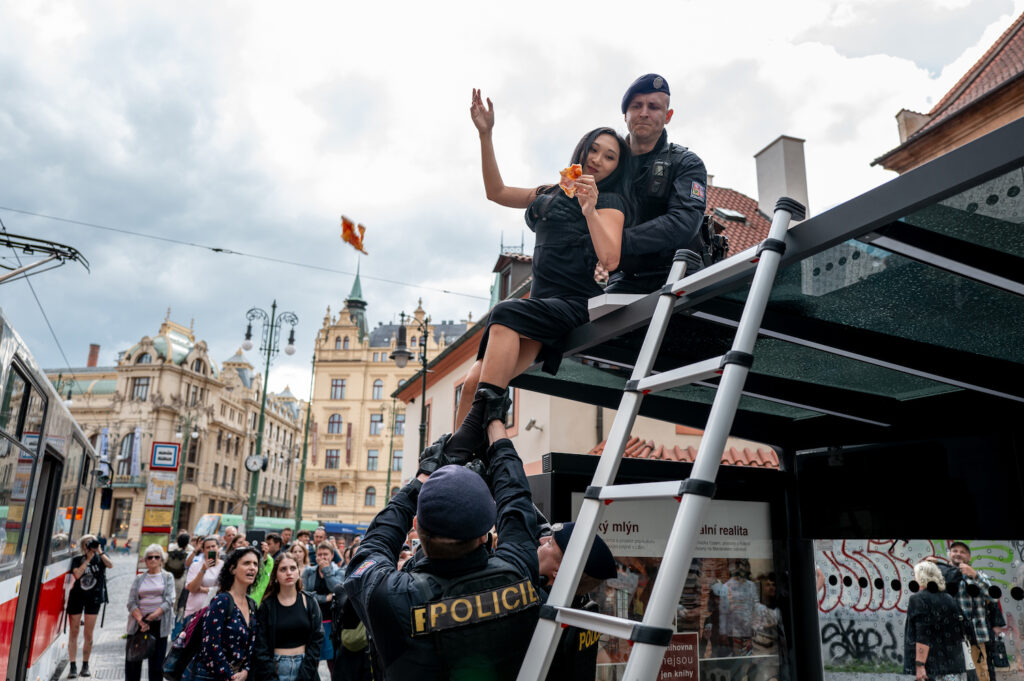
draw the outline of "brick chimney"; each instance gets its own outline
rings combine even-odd
[[[776,202],[780,197],[787,196],[801,202],[806,208],[809,217],[811,213],[809,208],[804,150],[804,140],[786,135],[781,135],[754,156],[756,164],[759,209],[771,219]]]
[[[100,344],[90,344],[89,348],[89,352],[87,364],[87,367],[96,367],[98,364],[98,360],[100,348]]]

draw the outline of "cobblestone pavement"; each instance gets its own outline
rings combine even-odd
[[[107,574],[108,582],[109,602],[106,607],[106,616],[105,623],[102,628],[98,620],[94,635],[90,664],[93,678],[99,681],[120,680],[124,678],[125,631],[128,616],[126,606],[128,594],[135,572],[136,556],[110,556],[114,566]],[[320,663],[320,676],[322,681],[331,681],[325,662]],[[142,678],[147,679],[147,662],[143,666]],[[81,643],[79,642],[78,654],[79,668],[81,665]],[[67,675],[66,663],[59,678],[64,679]],[[101,610],[100,621],[103,618]]]

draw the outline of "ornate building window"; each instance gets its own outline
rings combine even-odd
[[[332,414],[328,420],[328,434],[342,434],[342,418],[340,414]]]
[[[383,414],[370,414],[370,428],[369,435],[380,435],[382,430],[383,420]]]
[[[374,487],[368,487],[366,490],[364,500],[364,505],[370,507],[375,506],[376,502],[376,491]]]
[[[323,488],[322,493],[321,504],[325,506],[334,506],[337,502],[337,494],[336,487],[332,485],[328,485]]]
[[[148,353],[140,354],[136,360],[136,364],[147,364],[152,363],[152,356]]]
[[[367,471],[374,471],[378,470],[379,450],[375,449],[368,450],[367,463]]]
[[[343,340],[343,349],[350,349],[350,341],[348,336],[345,336]]]
[[[391,489],[390,497],[393,498],[400,490],[400,488],[396,486]]]
[[[206,370],[204,362],[200,359],[195,359],[192,364],[192,370],[197,373],[204,375],[206,374]]]
[[[394,435],[404,435],[405,417],[405,413],[400,413],[395,415],[394,420]]]
[[[403,456],[403,450],[394,450],[392,457],[392,471],[396,471],[400,472],[402,470]]]
[[[335,340],[335,349],[342,349],[342,341],[340,336],[337,336]]]
[[[325,455],[325,468],[330,469],[338,469],[339,465],[340,457],[339,458],[340,450],[338,449],[327,449]]]
[[[132,380],[132,400],[144,401],[147,399],[149,386],[150,386],[150,377],[137,377]]]
[[[346,389],[346,379],[331,379],[331,384],[330,399],[335,400],[341,400],[345,399]]]
[[[372,389],[372,400],[379,400],[383,399],[383,382],[380,378],[374,381]]]

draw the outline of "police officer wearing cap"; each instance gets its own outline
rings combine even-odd
[[[634,225],[623,231],[619,271],[611,273],[606,293],[647,293],[663,287],[676,250],[686,248],[687,274],[711,262],[709,236],[701,234],[706,202],[707,174],[703,162],[697,155],[685,147],[669,142],[665,127],[672,119],[673,111],[669,106],[670,87],[664,77],[654,73],[641,76],[629,86],[622,100],[621,107],[629,133],[628,139],[633,157],[633,198],[637,205],[637,218]]]
[[[597,632],[570,626],[563,629],[561,637],[547,677],[551,681],[566,679],[591,681],[595,678],[599,637]],[[596,603],[590,600],[588,595],[600,587],[604,580],[617,576],[617,567],[612,553],[600,536],[596,536],[585,564],[571,607],[586,610],[596,610]],[[545,587],[550,586],[557,576],[563,556],[575,526],[574,522],[552,524],[550,535],[541,537],[537,553],[541,584]]]
[[[538,616],[539,604],[536,517],[523,465],[507,437],[503,422],[510,400],[503,394],[489,395],[485,414],[491,445],[482,459],[489,482],[465,466],[448,465],[443,452],[445,436],[423,452],[417,477],[398,492],[373,521],[348,568],[345,588],[374,645],[375,665],[386,679],[442,680],[455,678],[514,679],[523,659]],[[395,565],[410,527],[416,526],[423,551],[400,572]],[[499,542],[493,552],[489,549],[491,528],[496,526]]]

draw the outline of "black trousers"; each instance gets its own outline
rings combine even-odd
[[[163,681],[163,669],[168,640],[167,635],[160,636],[160,622],[152,622],[149,629],[157,638],[153,653],[145,659],[148,663],[148,681]],[[130,662],[125,660],[125,681],[141,681],[142,661]]]

